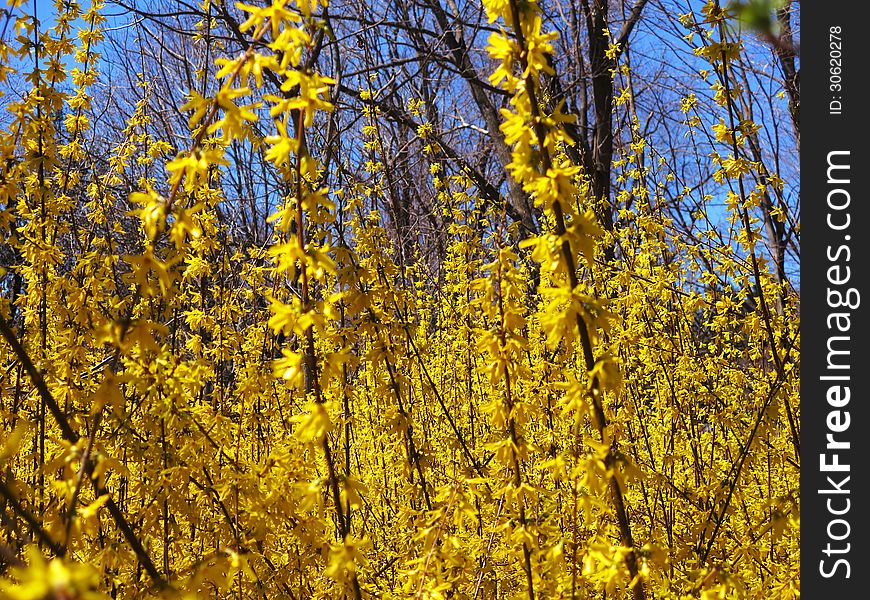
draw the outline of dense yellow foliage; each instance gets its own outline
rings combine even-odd
[[[501,127],[514,155],[508,171],[544,212],[544,232],[523,240],[501,207],[480,202],[469,176],[441,174],[438,143],[429,145],[440,210],[451,221],[439,273],[420,257],[399,256],[377,208],[391,184],[379,161],[379,114],[373,103],[364,115],[370,179],[329,190],[307,140],[329,110],[331,80],[307,60],[319,34],[318,0],[247,5],[242,31],[253,43],[239,56],[218,58],[219,91],[211,97],[190,94],[190,145],[177,151],[150,133],[147,97],[137,108],[121,145],[105,149],[108,169],[87,162],[83,147],[104,19],[99,1],[81,15],[67,4],[52,31],[37,34],[26,16],[16,20],[20,47],[0,47],[5,70],[32,51],[34,35],[41,35],[39,67],[26,76],[32,90],[6,107],[12,119],[0,134],[2,242],[17,253],[21,290],[3,289],[0,352],[2,592],[7,598],[588,598],[787,598],[799,596],[798,296],[771,275],[750,210],[759,192],[748,176],[758,167],[740,149],[755,124],[736,119],[727,63],[741,48],[726,42],[722,13],[711,4],[697,19],[717,87],[720,124],[705,132],[690,96],[683,103],[686,133],[732,144],[731,154],[711,157],[717,178],[727,187],[731,231],[685,240],[657,207],[657,190],[669,173],[640,136],[615,162],[616,196],[634,199],[611,231],[598,224],[600,207],[582,171],[566,154],[568,116],[542,102],[552,39],[533,0],[483,0],[493,32],[487,48],[495,66],[489,82],[510,94]],[[259,145],[288,189],[268,246],[227,252],[226,225],[218,217],[226,147],[236,139]],[[159,164],[128,198],[114,198],[113,191],[133,161]],[[280,78],[282,95],[260,93],[267,70]],[[59,59],[72,51],[79,66],[66,72]],[[417,105],[421,138],[428,133]],[[257,139],[253,121],[269,132]],[[56,126],[69,130],[61,145]]]

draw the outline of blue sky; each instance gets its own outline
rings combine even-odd
[[[663,30],[656,22],[642,19],[633,36],[632,53],[653,68],[659,62],[672,66],[665,76],[670,77],[673,73],[674,56],[667,51],[667,44],[680,45],[679,36],[685,32]],[[779,128],[771,124],[775,122],[765,104],[759,103],[755,105],[756,121],[763,126],[762,134],[773,143],[781,138],[787,154],[790,141],[790,132],[783,130],[782,126],[787,124],[780,113]],[[49,0],[29,0],[16,10],[20,13],[32,13],[35,8],[43,29],[53,27],[56,10],[55,3]],[[779,165],[780,174],[787,183],[786,193],[793,198],[798,195],[796,163]],[[110,28],[130,21],[129,15],[124,15],[118,7],[107,6],[103,12],[109,12]],[[667,4],[667,9],[683,12],[698,8],[698,3],[693,0],[675,0]],[[764,47],[753,46],[759,54],[751,58],[766,70],[775,68],[764,54]],[[724,218],[723,201],[718,197],[710,204],[711,215],[716,220]],[[709,67],[700,58],[695,61],[691,59],[682,67],[688,70]],[[678,106],[678,95],[686,90],[679,87],[679,77],[674,75],[674,88],[673,107]],[[773,89],[750,90],[750,94],[758,93],[758,97],[774,96],[779,90]],[[763,77],[758,80],[760,85],[770,86],[774,84],[775,78]],[[791,262],[788,268],[799,283],[798,266]],[[780,106],[772,105],[777,112],[784,111],[787,101],[781,98]],[[80,0],[82,11],[89,9],[91,0]],[[694,91],[704,94],[704,86],[695,81]],[[73,26],[84,27],[84,23],[79,19]],[[681,51],[680,56],[691,56],[690,52]],[[71,66],[69,57],[66,65]],[[713,123],[705,123],[708,128]],[[451,101],[445,97],[444,102]]]

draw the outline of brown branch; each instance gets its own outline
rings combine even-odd
[[[617,57],[620,55],[627,45],[628,39],[639,20],[642,12],[648,0],[638,0],[632,8],[628,17],[624,24],[616,42],[619,46],[619,50],[617,52]]]
[[[39,393],[41,398],[55,419],[60,429],[64,439],[72,443],[77,443],[80,437],[71,427],[67,419],[49,390],[40,370],[36,367],[28,354],[8,324],[4,319],[0,319],[0,332],[15,353]],[[115,522],[138,559],[154,583],[160,588],[169,587],[166,581],[161,575],[114,500],[110,497],[107,502],[106,506]],[[93,486],[97,497],[108,493],[98,482],[93,473],[95,465],[92,460],[87,460],[85,470]],[[54,546],[47,543],[55,554],[59,555],[63,554],[61,546],[53,541]]]
[[[16,497],[13,491],[7,486],[5,482],[0,481],[0,495],[2,495],[14,512],[26,522],[42,543],[49,547],[54,554],[60,556],[62,553],[62,546],[52,538],[35,517],[25,508],[21,504]]]

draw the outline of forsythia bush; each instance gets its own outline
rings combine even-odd
[[[680,113],[686,138],[713,139],[724,152],[703,157],[721,188],[729,228],[686,239],[659,206],[670,171],[632,123],[633,142],[614,155],[614,200],[623,206],[613,227],[599,220],[607,201],[593,194],[586,172],[570,158],[572,116],[549,100],[554,38],[535,0],[485,0],[492,86],[504,92],[501,131],[513,155],[507,169],[540,216],[540,233],[524,233],[499,204],[481,201],[479,184],[429,136],[423,110],[414,107],[446,229],[438,265],[392,239],[383,209],[397,186],[385,164],[376,89],[361,90],[366,155],[343,158],[366,165],[367,178],[346,178],[330,189],[319,149],[336,79],[318,71],[313,55],[324,36],[323,0],[239,4],[245,51],[233,57],[216,53],[216,92],[188,94],[189,137],[184,144],[156,136],[146,82],[122,140],[93,160],[93,96],[106,24],[101,0],[86,9],[62,1],[50,31],[12,6],[17,41],[0,46],[0,78],[21,74],[30,89],[7,99],[0,138],[0,227],[4,258],[0,314],[0,467],[0,596],[13,599],[170,598],[799,598],[799,295],[774,277],[753,212],[765,190],[754,183],[760,166],[744,149],[756,124],[740,116],[741,90],[728,71],[740,51],[717,4],[682,19],[704,38],[695,54],[709,61],[718,115],[699,116],[691,95]],[[231,245],[222,182],[226,171],[245,167],[227,158],[227,148],[242,142],[262,151],[284,191],[267,244]],[[150,165],[146,176],[130,180],[133,165]],[[763,173],[770,189],[783,184],[774,173]]]

